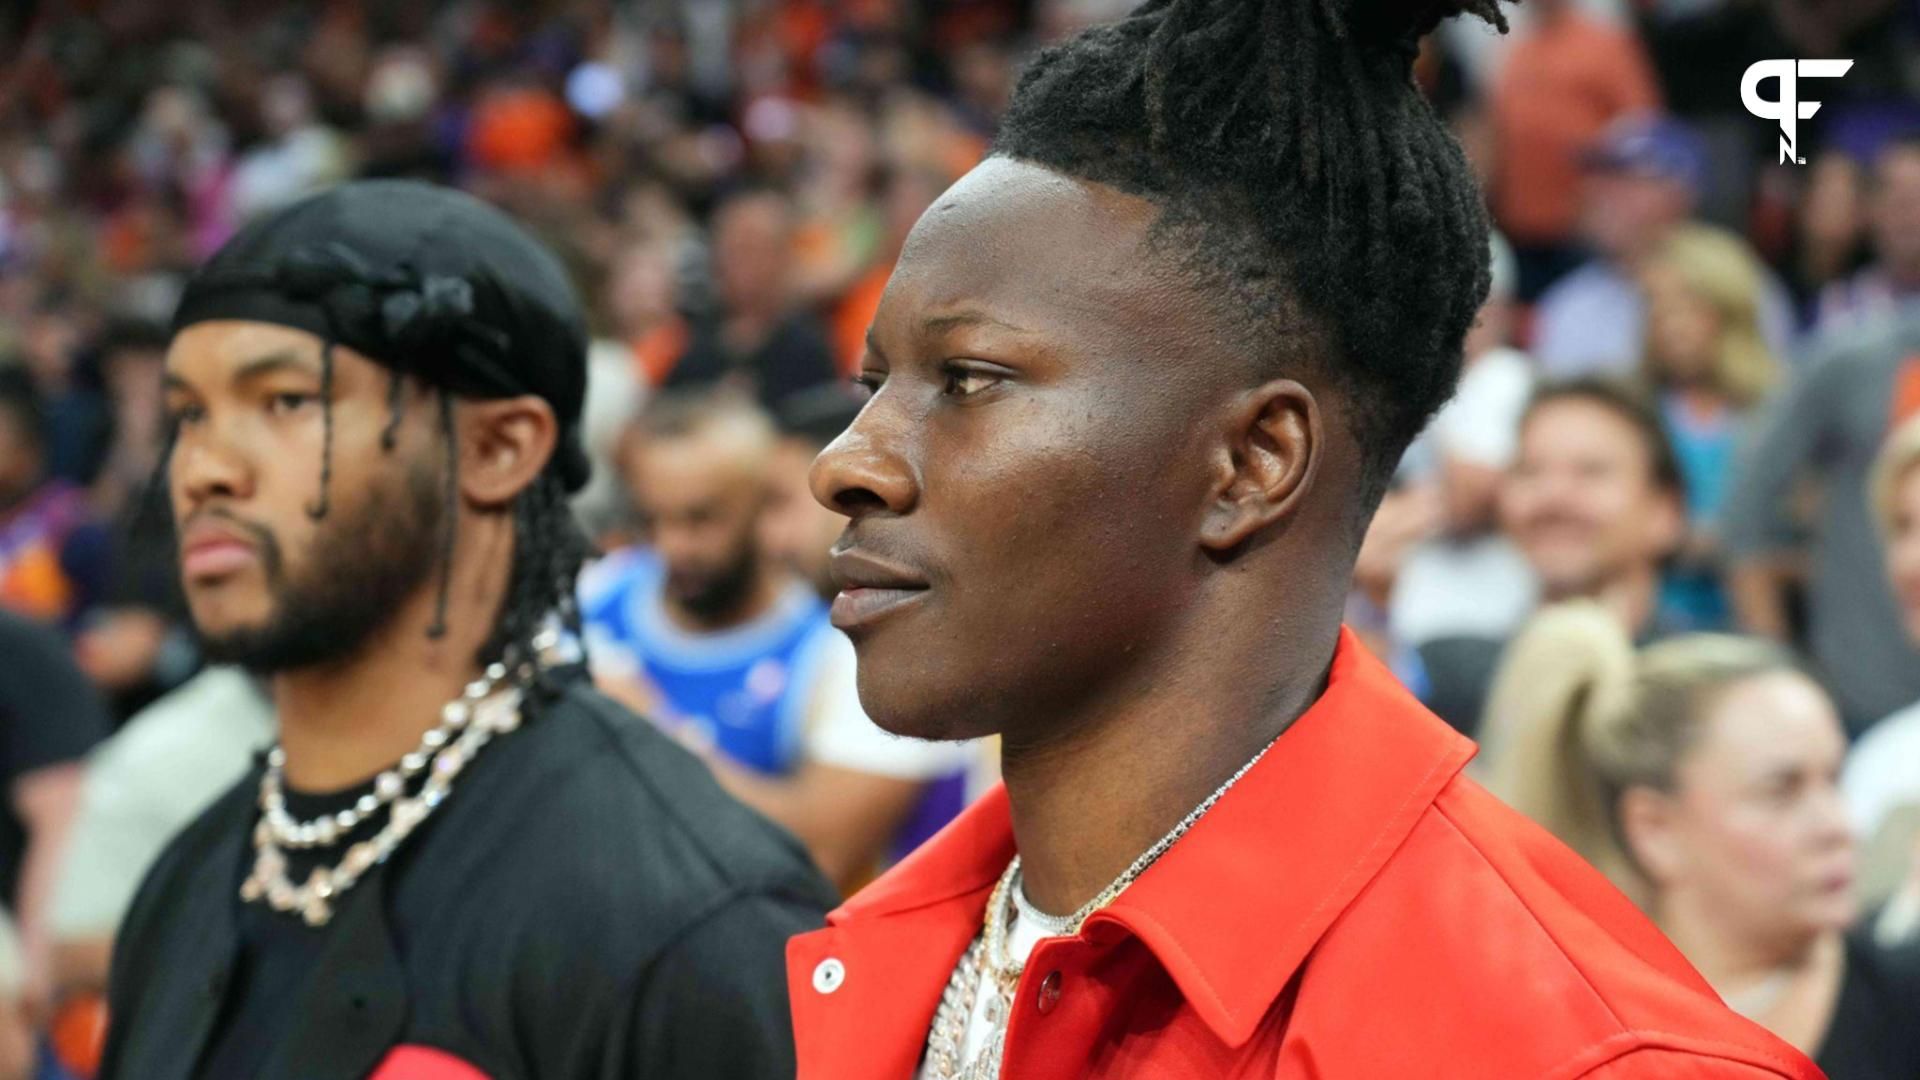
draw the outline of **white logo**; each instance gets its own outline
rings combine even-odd
[[[1852,67],[1852,60],[1807,60],[1775,59],[1755,62],[1744,73],[1741,84],[1741,97],[1744,108],[1757,117],[1776,121],[1781,125],[1780,162],[1806,163],[1796,152],[1798,120],[1811,118],[1821,106],[1819,101],[1799,101],[1797,78],[1839,78]],[[1777,100],[1770,101],[1760,97],[1757,92],[1760,82],[1768,78],[1778,78],[1780,89]]]

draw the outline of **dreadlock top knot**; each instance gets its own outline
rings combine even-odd
[[[1488,289],[1488,218],[1476,183],[1459,147],[1413,84],[1409,68],[1420,36],[1450,14],[1471,13],[1505,29],[1496,0],[1148,0],[1128,16],[1041,52],[1024,71],[993,152],[1147,198],[1161,207],[1157,243],[1244,331],[1245,354],[1267,358],[1275,370],[1315,367],[1351,391],[1351,425],[1368,456],[1364,506],[1371,511],[1407,443],[1452,391],[1461,367],[1464,337]]]

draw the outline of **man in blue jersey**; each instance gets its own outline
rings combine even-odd
[[[852,644],[828,622],[826,607],[808,583],[761,545],[776,434],[769,417],[744,394],[720,390],[658,398],[639,419],[628,441],[624,460],[633,497],[646,522],[650,545],[615,553],[582,578],[583,610],[599,679],[703,754],[729,791],[797,834],[829,877],[845,887],[857,884],[892,850],[924,836],[959,809],[966,748],[907,740],[886,734],[868,720],[857,701]]]

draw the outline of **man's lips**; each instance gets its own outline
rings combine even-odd
[[[928,581],[917,572],[860,550],[851,548],[832,551],[830,566],[832,578],[841,589],[831,604],[830,617],[833,624],[844,631],[865,625],[916,601],[928,591]]]
[[[841,590],[835,597],[830,608],[830,622],[844,632],[863,626],[924,596],[927,590],[923,587],[916,589],[862,587]]]
[[[254,544],[232,532],[210,527],[191,527],[182,539],[181,552],[182,576],[189,581],[205,581],[228,576],[257,563],[260,556]]]

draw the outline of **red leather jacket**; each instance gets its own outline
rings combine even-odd
[[[1725,1008],[1698,974],[1625,897],[1563,845],[1460,774],[1475,746],[1423,709],[1348,632],[1340,640],[1326,693],[1211,811],[1077,937],[1044,940],[1031,955],[1018,990],[1001,1074],[1008,1080],[1224,1078],[1815,1078],[1821,1074],[1802,1054]],[[801,1080],[912,1080],[937,1003],[959,954],[979,930],[988,894],[1014,852],[1006,795],[997,789],[895,869],[829,916],[828,928],[793,939],[787,953]]]

